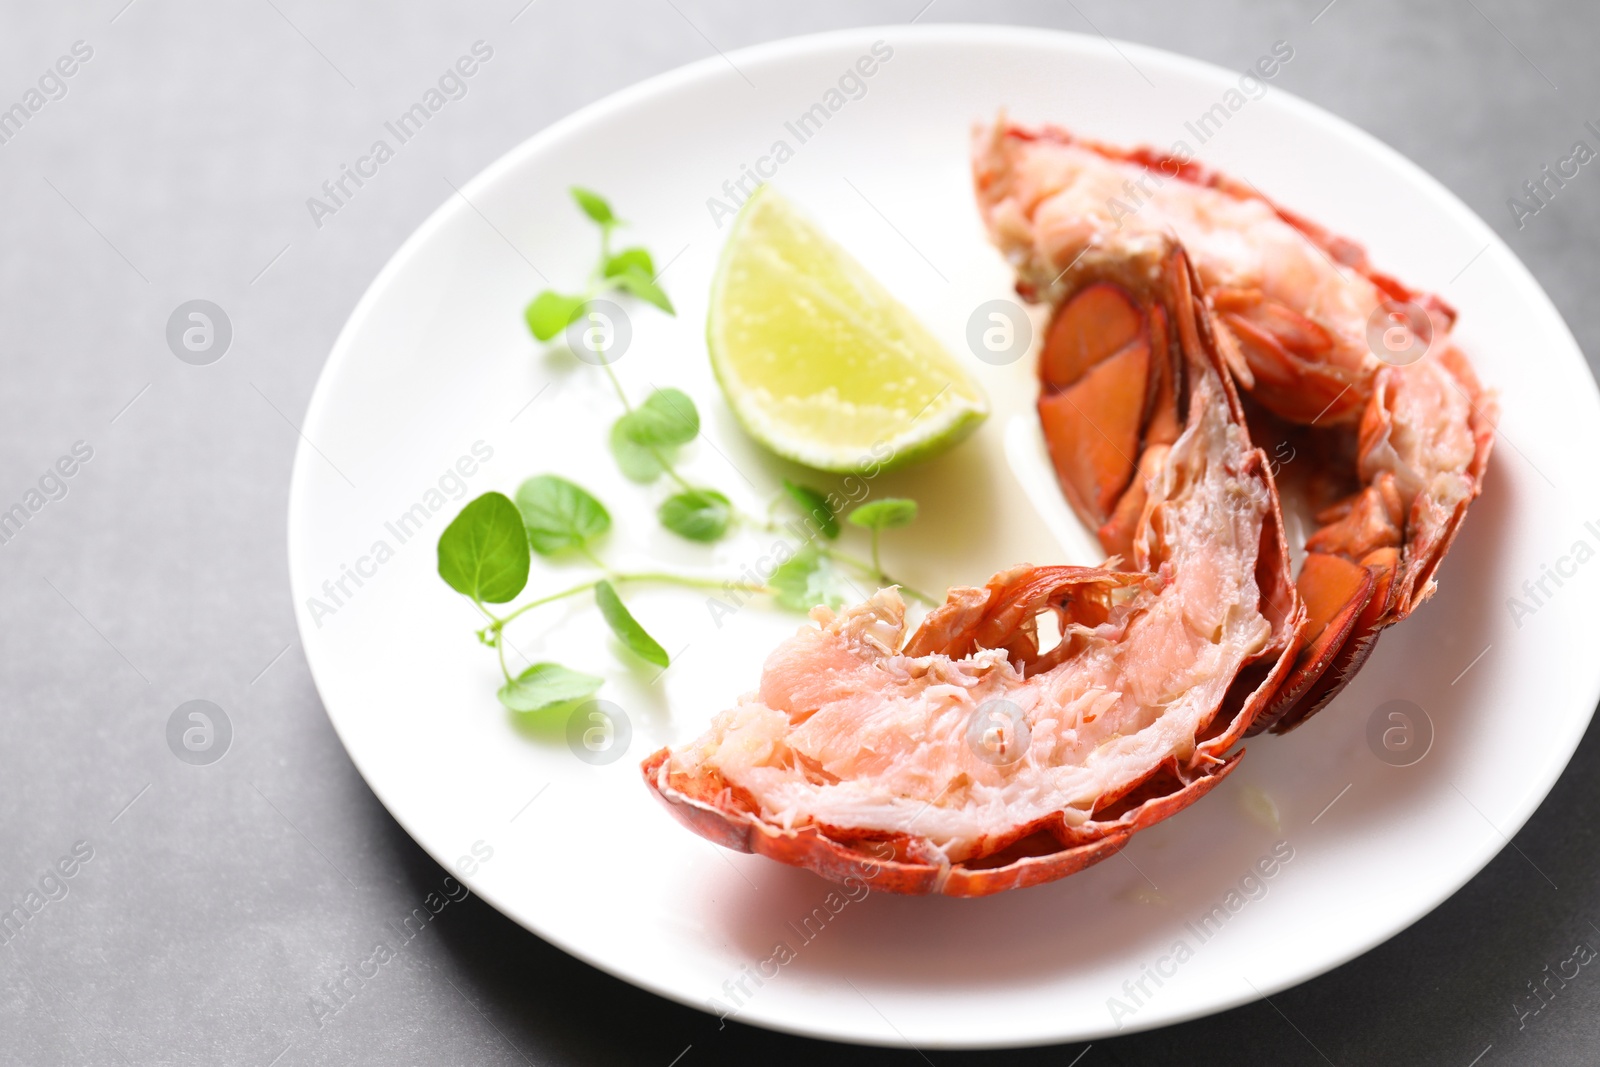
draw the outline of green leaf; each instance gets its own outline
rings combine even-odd
[[[638,443],[631,435],[627,416],[623,416],[613,424],[609,439],[609,446],[620,469],[630,480],[644,484],[650,483],[662,474],[665,468],[659,455],[652,447]]]
[[[848,519],[852,524],[875,530],[889,529],[907,526],[917,518],[918,506],[914,500],[899,498],[885,498],[861,506],[850,513]]]
[[[670,315],[675,315],[675,310],[668,296],[659,286],[650,274],[633,267],[629,267],[610,279],[618,288],[630,293],[650,303]]]
[[[603,270],[604,276],[608,278],[620,275],[630,270],[641,272],[648,278],[653,278],[656,274],[650,253],[641,246],[623,250],[613,255],[605,262]]]
[[[560,333],[576,319],[587,302],[582,296],[570,296],[547,289],[537,295],[525,308],[525,318],[532,333],[541,342],[550,340]]]
[[[708,489],[696,489],[676,494],[666,499],[658,510],[658,516],[663,526],[682,537],[696,542],[714,542],[726,534],[732,519],[732,507],[728,498],[719,492]]]
[[[842,606],[844,602],[839,578],[831,560],[813,545],[808,544],[773,571],[765,583],[776,592],[775,599],[779,605],[792,610],[804,612],[821,603],[834,608]]]
[[[498,692],[499,701],[509,709],[520,712],[536,712],[547,708],[588,698],[603,686],[603,678],[577,672],[551,661],[531,665],[514,680],[503,685]]]
[[[661,446],[676,446],[688,443],[698,435],[700,426],[698,414],[692,399],[686,394],[675,388],[656,389],[636,410],[624,416],[630,438],[641,444]]]
[[[578,205],[590,219],[604,226],[612,224],[617,221],[609,203],[600,195],[581,187],[573,186],[569,191]]]
[[[516,597],[526,587],[531,557],[522,519],[515,504],[500,492],[488,492],[471,501],[445,529],[440,536],[437,548],[439,575],[455,590],[477,601],[503,604]]]
[[[668,388],[656,390],[637,408],[617,420],[610,434],[611,451],[624,474],[635,482],[650,483],[662,473],[675,448],[692,440],[699,432],[699,418],[692,400],[680,390]]]
[[[609,513],[599,500],[571,481],[554,475],[541,475],[526,479],[517,490],[516,503],[533,549],[543,555],[550,555],[565,549],[578,549],[604,534],[612,525]]]
[[[609,581],[600,580],[595,587],[595,601],[603,617],[615,635],[634,653],[648,662],[664,668],[669,666],[670,660],[663,647],[650,636],[627,609]]]
[[[797,504],[804,516],[816,523],[821,533],[829,539],[836,539],[840,534],[840,527],[832,507],[824,494],[815,489],[784,479],[783,488],[792,501]]]

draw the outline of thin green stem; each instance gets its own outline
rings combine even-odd
[[[870,563],[835,548],[827,546],[819,546],[821,552],[830,558],[854,568],[862,575],[884,586],[896,585],[907,595],[929,606],[936,606],[938,602],[919,590],[895,579],[884,571],[878,563],[878,554],[874,543],[873,561]]]
[[[818,548],[825,555],[838,562],[844,563],[855,568],[865,576],[876,577],[881,575],[880,569],[868,562],[834,547],[819,544]]]
[[[614,575],[614,580],[625,582],[652,582],[677,585],[690,588],[701,588],[723,590],[728,583],[727,579],[708,578],[680,575],[663,572],[634,572]],[[752,585],[740,582],[740,587],[757,593],[772,593],[773,589],[764,585]]]
[[[664,456],[657,446],[650,446],[650,450],[662,467],[665,474],[685,492],[695,492],[696,488],[686,481],[676,470],[672,462]]]
[[[608,362],[602,365],[618,398],[627,413],[632,413],[633,409],[619,380]]]
[[[508,623],[519,616],[532,609],[564,598],[576,595],[593,588],[597,583],[597,579],[539,598],[524,605],[502,618],[495,619],[493,625],[489,628],[497,633]]]
[[[512,684],[514,680],[510,674],[505,661],[504,648],[505,641],[503,635],[497,630],[495,637],[495,645],[497,652],[500,669],[508,684]]]
[[[769,509],[769,515],[765,518],[749,514],[737,508],[733,508],[733,515],[734,521],[740,524],[745,525],[764,532],[775,533],[779,532],[783,529],[776,521],[771,518],[771,509]]]
[[[728,580],[681,575],[664,572],[642,572],[614,573],[590,555],[591,560],[605,572],[605,579],[614,583],[647,582],[678,585],[691,588],[724,589]],[[530,610],[592,589],[603,579],[595,579],[528,602],[502,618],[495,617],[479,604],[478,606],[491,621],[491,626],[484,628],[498,641],[499,632],[510,622]],[[738,583],[752,592],[765,593],[774,592],[769,586]]]

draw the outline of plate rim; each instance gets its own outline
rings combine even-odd
[[[326,414],[332,385],[383,292],[434,234],[467,209],[459,203],[556,142],[651,95],[725,74],[731,62],[753,65],[829,51],[846,42],[890,36],[930,43],[1036,47],[1111,48],[1208,78],[1238,73],[1218,64],[1151,45],[1116,38],[1024,24],[951,22],[912,25],[876,24],[780,38],[701,58],[636,81],[566,114],[507,149],[446,198],[402,241],[362,293],[333,342],[308,401],[291,469],[285,525],[289,581],[298,635],[324,713],[357,772],[390,816],[425,853],[506,918],[584,964],[668,1000],[710,1015],[707,1007],[678,990],[593,958],[579,946],[525,921],[453,867],[447,857],[423,840],[363,763],[323,693],[318,656],[300,574],[309,470],[318,457],[308,440]],[[1389,923],[1373,923],[1369,931],[1286,979],[1280,977],[1248,991],[1219,995],[1195,1006],[1115,1025],[1013,1039],[924,1040],[916,1047],[907,1039],[845,1032],[763,1016],[754,1004],[737,1016],[740,1022],[776,1032],[870,1047],[985,1049],[1040,1047],[1135,1033],[1172,1026],[1224,1012],[1313,980],[1384,944],[1444,905],[1501,853],[1548,796],[1571,761],[1600,704],[1600,660],[1596,661],[1586,688],[1588,713],[1571,717],[1571,729],[1546,751],[1562,754],[1516,804],[1500,811],[1498,846],[1491,835],[1444,892],[1423,910]],[[1291,91],[1274,87],[1274,95],[1301,121],[1363,144],[1416,184],[1468,232],[1477,234],[1559,328],[1588,385],[1590,403],[1600,409],[1600,390],[1571,329],[1537,278],[1497,232],[1441,181],[1376,135]]]

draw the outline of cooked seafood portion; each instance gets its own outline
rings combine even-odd
[[[1264,454],[1252,444],[1187,259],[1178,247],[1154,241],[1136,255],[1086,256],[1064,301],[1121,300],[1129,318],[1110,361],[1129,369],[1117,376],[1116,420],[1105,431],[1126,454],[1121,488],[1087,479],[1081,490],[1100,504],[1138,497],[1122,517],[1135,569],[1023,566],[997,575],[983,588],[954,588],[908,638],[901,599],[893,588],[837,615],[826,609],[768,658],[758,690],[720,714],[698,741],[653,755],[643,766],[648,783],[686,826],[727,847],[760,853],[841,880],[872,866],[874,889],[973,897],[1060,878],[1117,851],[1134,832],[1187,806],[1228,774],[1243,753],[1228,754],[1278,687],[1293,661],[1304,616],[1290,577],[1284,535]],[[1091,332],[1069,340],[1089,350],[1107,344],[1098,316],[1082,315]],[[1060,393],[1066,404],[1093,395],[1092,369]]]
[[[1026,130],[1002,121],[975,136],[974,173],[979,203],[993,239],[1016,269],[1018,293],[1058,309],[1042,353],[1040,415],[1065,494],[1083,519],[1098,530],[1107,553],[1126,553],[1137,502],[1124,416],[1149,377],[1121,340],[1138,318],[1127,299],[1109,291],[1093,302],[1066,299],[1080,289],[1081,262],[1094,256],[1133,257],[1176,240],[1193,260],[1219,347],[1231,376],[1249,400],[1249,423],[1256,442],[1276,455],[1300,457],[1279,475],[1310,521],[1297,585],[1310,613],[1305,646],[1292,675],[1253,729],[1288,730],[1325,705],[1365,661],[1381,629],[1402,619],[1433,592],[1435,572],[1481,484],[1493,439],[1497,408],[1449,337],[1456,313],[1440,299],[1416,292],[1371,267],[1362,248],[1272,204],[1253,187],[1168,154],[1108,147],[1053,128]],[[1063,399],[1075,392],[1091,394],[1069,407]]]

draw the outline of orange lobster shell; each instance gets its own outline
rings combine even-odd
[[[674,770],[670,749],[655,752],[641,767],[647,785],[685,827],[720,845],[806,868],[832,880],[863,879],[880,891],[977,897],[1056,880],[1115,854],[1138,831],[1169,817],[1209,792],[1238,764],[1244,750],[1232,751],[1281,684],[1293,663],[1305,617],[1290,576],[1285,532],[1273,501],[1261,524],[1254,577],[1271,631],[1202,722],[1191,752],[1173,755],[1098,797],[1086,820],[1074,823],[1058,811],[987,836],[966,859],[952,863],[926,839],[909,832],[852,829],[814,821],[791,827],[764,816],[759,801],[715,772]],[[1105,622],[1118,591],[1160,586],[1168,580],[1157,570],[1022,566],[997,575],[982,589],[956,588],[924,620],[902,649],[903,655],[964,657],[983,649],[1003,649],[1017,669],[1030,678],[1059,664],[1077,649],[1068,639],[1042,651],[1035,622],[1040,613],[1053,613],[1061,633]],[[1150,339],[1165,389],[1152,389],[1138,416],[1144,424],[1181,422],[1184,394],[1203,375],[1218,385],[1233,431],[1245,435],[1242,406],[1228,378],[1183,250],[1174,248],[1149,263],[1108,262],[1100,266],[1101,276],[1140,291],[1151,310],[1156,333]],[[1237,477],[1270,487],[1265,455],[1248,447]]]

